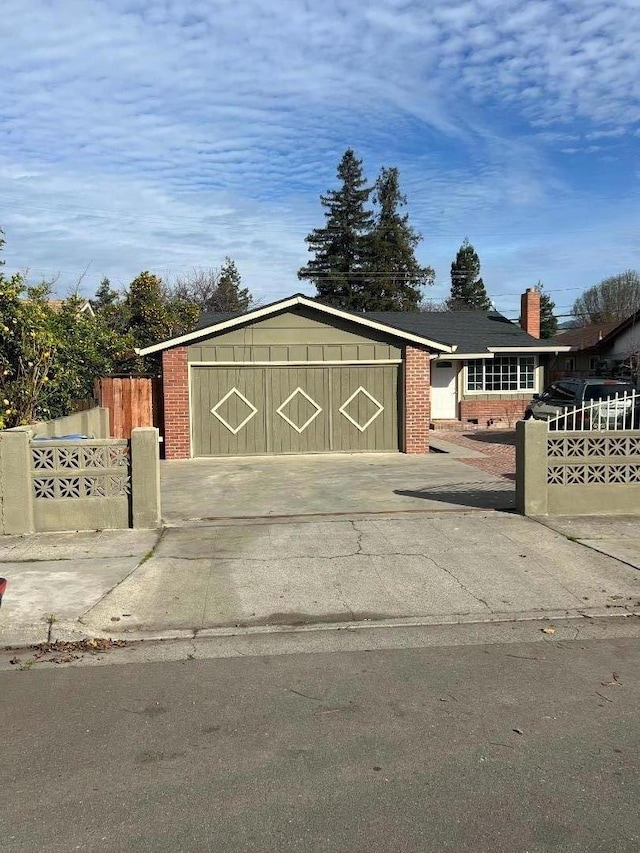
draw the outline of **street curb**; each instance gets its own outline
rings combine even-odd
[[[508,623],[542,622],[601,619],[640,618],[640,608],[613,607],[573,610],[533,611],[517,613],[487,614],[471,614],[425,617],[402,617],[395,619],[350,621],[326,623],[319,622],[300,625],[241,626],[199,629],[172,629],[152,631],[110,632],[102,630],[87,630],[87,626],[77,622],[56,622],[52,634],[51,641],[71,642],[95,638],[122,640],[133,643],[163,641],[225,638],[276,635],[306,634],[368,630],[374,629],[413,628],[463,625],[496,625]],[[15,650],[47,642],[48,625],[33,624],[25,627],[25,632],[13,637],[4,635],[0,630],[0,648]]]

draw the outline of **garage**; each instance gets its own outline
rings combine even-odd
[[[416,328],[412,314],[385,315],[384,319],[348,312],[299,295],[240,314],[211,314],[203,316],[194,331],[140,350],[141,355],[161,354],[165,459],[200,457],[351,452],[389,452],[424,453],[428,451],[429,427],[430,359],[437,354],[453,352],[451,345],[426,339]]]
[[[400,447],[398,426],[399,376],[398,365],[224,367],[191,366],[191,397],[193,456],[204,456],[357,451],[398,451]]]

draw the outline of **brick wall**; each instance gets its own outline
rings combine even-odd
[[[430,363],[428,351],[407,345],[405,352],[404,376],[405,434],[404,449],[407,454],[418,454],[427,453],[429,449],[430,399]]]
[[[489,421],[493,421],[493,424],[500,424],[514,426],[516,421],[521,419],[530,398],[524,399],[507,399],[509,398],[491,400],[487,399],[466,399],[460,401],[460,420],[464,423],[471,420],[477,420],[479,426],[486,427]]]
[[[188,386],[188,372],[187,347],[176,347],[164,351],[162,356],[163,370],[164,421],[165,419],[164,432],[165,459],[181,459],[190,457],[189,391]]]

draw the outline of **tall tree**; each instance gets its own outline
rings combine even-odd
[[[448,303],[449,310],[475,310],[488,311],[491,306],[483,281],[480,275],[480,262],[478,256],[469,240],[465,238],[458,251],[456,258],[451,265],[451,294]]]
[[[111,308],[119,301],[120,295],[118,291],[112,289],[109,278],[103,277],[93,299],[90,300],[93,309],[97,312]]]
[[[243,312],[248,309],[252,301],[248,288],[242,288],[241,276],[232,258],[226,257],[220,271],[220,275],[215,297],[215,310],[221,312]]]
[[[590,323],[620,322],[630,316],[640,308],[640,273],[634,270],[627,270],[619,274],[604,279],[600,283],[589,288],[573,303],[572,312],[578,326]]]
[[[368,289],[362,294],[367,310],[390,311],[418,311],[423,297],[422,288],[432,284],[434,279],[434,269],[419,264],[415,256],[415,249],[423,237],[410,226],[408,214],[399,212],[406,204],[406,197],[400,190],[398,168],[382,168],[374,187],[373,201],[378,208],[370,238],[370,272]]]
[[[535,288],[540,292],[541,301],[540,306],[540,337],[544,339],[554,338],[558,330],[558,321],[555,315],[555,303],[548,294],[544,292],[544,284],[539,280]]]
[[[131,283],[122,304],[122,312],[131,334],[135,346],[141,348],[184,333],[191,330],[196,324],[199,313],[197,307],[190,302],[169,293],[160,277],[144,270]],[[157,367],[157,358],[152,356],[145,359],[132,361],[126,368],[132,372],[154,372]]]
[[[368,307],[367,293],[370,264],[370,234],[373,223],[372,212],[365,207],[372,192],[372,187],[367,187],[362,168],[362,161],[357,159],[352,149],[347,149],[337,169],[337,176],[341,182],[340,188],[320,197],[326,222],[323,228],[314,229],[306,238],[308,249],[315,256],[297,272],[300,279],[312,281],[316,286],[318,297],[322,302],[360,312]]]
[[[245,312],[256,302],[248,288],[241,287],[241,277],[234,261],[227,257],[221,268],[195,268],[184,277],[179,277],[171,290],[172,296],[195,304],[202,313]]]

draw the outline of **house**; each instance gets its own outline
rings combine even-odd
[[[561,347],[539,341],[540,296],[531,289],[522,298],[523,329],[499,315],[476,312],[412,313],[394,312],[354,313],[323,304],[301,294],[240,314],[204,315],[194,331],[139,350],[139,355],[162,354],[165,457],[171,459],[225,455],[374,451],[429,452],[429,427],[448,420],[483,424],[500,421],[511,424],[523,411],[532,394],[543,389],[546,358]]]
[[[552,380],[569,376],[583,378],[594,376],[628,377],[637,383],[640,375],[640,309],[621,322],[595,323],[559,333],[555,339],[558,343],[571,346],[569,352],[553,357],[550,363],[550,375]]]
[[[617,376],[626,376],[630,378],[637,384],[640,377],[640,309],[618,324],[604,335],[597,348],[599,357],[601,358],[603,370]]]
[[[78,308],[78,315],[86,313],[91,316],[95,316],[95,312],[89,300],[85,300]],[[48,304],[55,313],[60,313],[66,300],[62,299],[48,299]]]
[[[549,377],[551,381],[566,377],[586,378],[598,375],[602,368],[601,363],[602,359],[600,344],[619,324],[615,322],[593,323],[577,328],[568,329],[558,332],[554,339],[558,343],[569,347],[569,351],[558,354],[550,359],[549,370]]]

